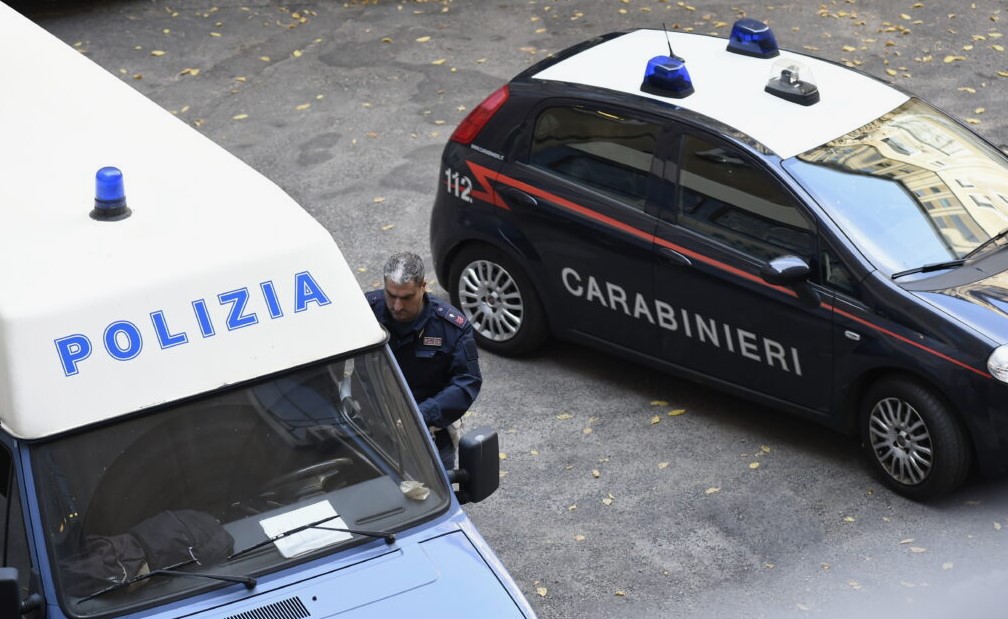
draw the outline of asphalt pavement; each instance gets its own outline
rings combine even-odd
[[[823,428],[579,346],[553,342],[536,355],[517,360],[482,354],[485,385],[467,423],[493,425],[501,434],[501,487],[492,498],[466,509],[543,619],[630,617],[1000,617],[1008,599],[1008,481],[973,480],[955,495],[929,505],[906,501],[881,487],[861,459],[856,443]],[[1008,3],[865,0],[758,2],[623,0],[260,2],[134,0],[78,2],[49,0],[18,5],[35,21],[275,181],[329,229],[356,272],[363,290],[378,286],[383,259],[392,251],[411,247],[429,259],[428,218],[437,183],[440,153],[454,126],[484,97],[529,64],[585,38],[614,30],[645,26],[727,35],[732,22],[743,15],[768,22],[782,46],[848,64],[923,96],[999,144],[1008,142],[1008,118],[1002,105],[1008,88]],[[90,93],[68,93],[68,105]]]

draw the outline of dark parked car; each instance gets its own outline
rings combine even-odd
[[[779,50],[769,27],[750,19],[735,23],[730,39],[646,29],[608,34],[567,49],[527,69],[488,97],[457,128],[443,153],[440,184],[431,219],[431,246],[438,278],[475,327],[480,345],[504,356],[531,351],[550,335],[587,344],[707,383],[859,435],[886,485],[909,497],[923,500],[958,488],[974,465],[992,475],[1008,469],[1008,317],[1008,161],[1001,151],[933,106],[863,73],[809,56]]]

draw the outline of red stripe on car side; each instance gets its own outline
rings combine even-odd
[[[770,288],[793,297],[797,296],[794,291],[784,287],[769,284],[760,277],[683,247],[578,204],[523,182],[492,171],[479,165],[468,162],[474,173],[479,173],[479,180],[485,185],[496,200],[490,202],[496,206],[510,210],[489,184],[488,178],[527,192],[533,195],[550,201],[564,208],[657,245],[667,248],[726,272],[765,287]],[[992,378],[990,374],[962,362],[864,319],[825,303],[821,303],[821,307],[836,313],[885,335],[917,348],[985,378]]]
[[[867,320],[835,307],[829,307],[832,311],[865,326],[936,356],[951,363],[985,378],[993,378],[990,374],[973,367],[917,342],[888,330]]]
[[[475,181],[482,189],[475,189],[471,192],[471,196],[482,200],[505,210],[511,210],[500,198],[490,181],[497,179],[497,173],[490,169],[467,160],[466,163],[475,177]]]

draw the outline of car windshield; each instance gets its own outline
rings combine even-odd
[[[1008,228],[1008,163],[1004,155],[939,111],[920,100],[911,98],[904,105],[851,133],[783,162],[786,169],[822,206],[876,267],[890,274],[960,259]]]
[[[31,447],[32,467],[63,606],[74,617],[132,610],[229,583],[205,576],[157,574],[130,586],[111,590],[115,584],[163,568],[226,577],[251,577],[374,538],[332,528],[394,532],[444,511],[451,492],[412,408],[412,401],[384,347],[312,367],[298,369],[252,385],[218,392]],[[268,541],[299,526],[305,531]],[[323,520],[326,528],[304,527]]]

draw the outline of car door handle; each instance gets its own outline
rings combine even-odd
[[[691,266],[691,262],[688,257],[674,250],[663,247],[658,250],[657,255],[661,261],[674,266]]]
[[[508,205],[524,207],[535,207],[538,205],[536,198],[521,190],[511,187],[505,187],[498,191]]]

